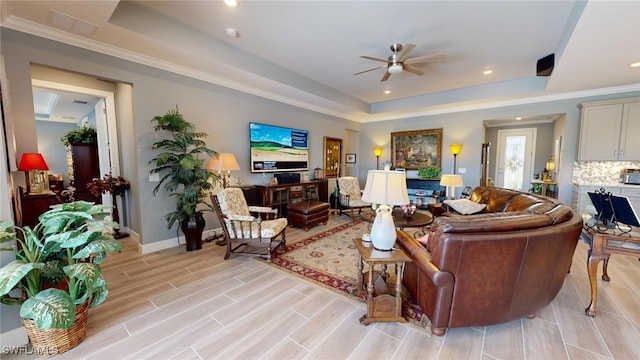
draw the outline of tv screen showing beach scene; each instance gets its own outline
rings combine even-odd
[[[309,169],[309,132],[306,130],[296,129],[252,122],[250,125],[250,146],[251,172],[301,171]]]

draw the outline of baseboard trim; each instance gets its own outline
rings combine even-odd
[[[159,241],[147,244],[140,244],[140,237],[136,233],[136,237],[138,242],[139,252],[142,254],[146,254],[159,251],[166,249],[185,245],[185,240],[184,236],[180,236],[176,238],[172,238]],[[204,240],[211,236],[222,233],[222,228],[217,228],[203,231],[202,239]]]
[[[1,343],[2,349],[0,350],[0,354],[5,354],[5,349],[9,347],[19,347],[29,343],[29,341],[26,329],[22,326],[5,332],[0,333]]]

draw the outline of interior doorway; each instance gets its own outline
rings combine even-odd
[[[109,173],[115,176],[120,176],[119,148],[118,144],[116,115],[115,106],[115,95],[113,92],[55,82],[36,79],[32,79],[32,86],[35,90],[61,94],[73,94],[86,95],[97,98],[93,108],[95,115],[95,123],[90,126],[95,126],[98,137],[98,153],[100,173],[103,175]],[[112,197],[108,194],[102,194],[102,204],[109,205],[113,205]],[[34,109],[38,109],[40,105],[35,102],[39,101],[34,97]],[[73,124],[76,125],[84,125],[80,122],[87,120],[80,119]]]
[[[526,191],[528,190],[528,185],[533,177],[533,169],[537,129],[535,128],[521,128],[523,129],[503,130],[498,130],[498,141],[496,149],[496,186],[504,188]]]

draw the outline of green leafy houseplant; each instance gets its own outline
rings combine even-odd
[[[74,144],[93,144],[97,143],[97,132],[95,128],[87,126],[82,126],[84,127],[79,127],[70,131],[64,136],[60,139],[63,144],[67,146]]]
[[[418,176],[425,179],[438,179],[440,176],[440,168],[436,167],[425,167],[418,170]]]
[[[102,220],[109,212],[109,207],[82,201],[64,204],[41,215],[39,224],[32,229],[28,227],[14,227],[10,221],[0,221],[0,243],[17,242],[18,246],[1,247],[1,249],[15,252],[16,259],[0,269],[0,301],[5,304],[21,304],[20,317],[33,320],[38,328],[49,329],[54,328],[61,329],[70,328],[73,324],[75,313],[75,307],[89,300],[91,308],[105,301],[108,291],[100,267],[108,251],[121,251],[121,244],[105,231],[106,226],[117,226],[117,224]],[[10,294],[15,289],[21,290],[18,296]]]
[[[208,136],[205,132],[197,132],[193,124],[185,120],[176,105],[176,110],[170,110],[164,115],[154,117],[151,121],[156,123],[154,130],[163,138],[152,145],[153,149],[162,151],[148,163],[155,165],[151,172],[161,174],[160,181],[154,189],[152,194],[156,195],[161,187],[176,198],[176,209],[165,216],[170,229],[176,221],[181,222],[181,227],[186,236],[185,222],[194,221],[194,216],[203,216],[197,207],[202,204],[206,206],[203,210],[212,211],[211,205],[205,202],[205,199],[219,177],[204,167],[204,160],[199,157],[204,154],[207,160],[217,152],[208,148],[202,139]],[[200,239],[194,240],[187,239],[187,250],[195,250],[200,248]],[[204,219],[201,225],[204,229]],[[213,182],[208,181],[213,178]]]

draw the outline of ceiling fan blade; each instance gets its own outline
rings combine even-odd
[[[368,59],[370,60],[382,62],[386,63],[389,61],[385,59],[383,59],[367,56],[360,56],[360,58]]]
[[[408,65],[405,64],[403,67],[403,70],[418,75],[423,75],[424,73],[425,72],[415,67]]]
[[[388,66],[384,65],[386,66],[381,66],[373,68],[359,72],[353,74],[356,75],[357,75],[372,71],[383,68],[385,68]]]
[[[407,44],[403,46],[399,54],[398,52],[397,58],[399,62],[403,62],[403,61],[408,55],[411,50],[415,48],[416,45],[408,43]]]
[[[443,59],[446,56],[443,54],[434,54],[436,55],[431,55],[416,57],[407,59],[402,63],[407,64],[413,64],[431,61]]]
[[[384,76],[381,78],[380,82],[384,82],[385,81],[389,78],[391,74],[389,72],[385,72]]]

